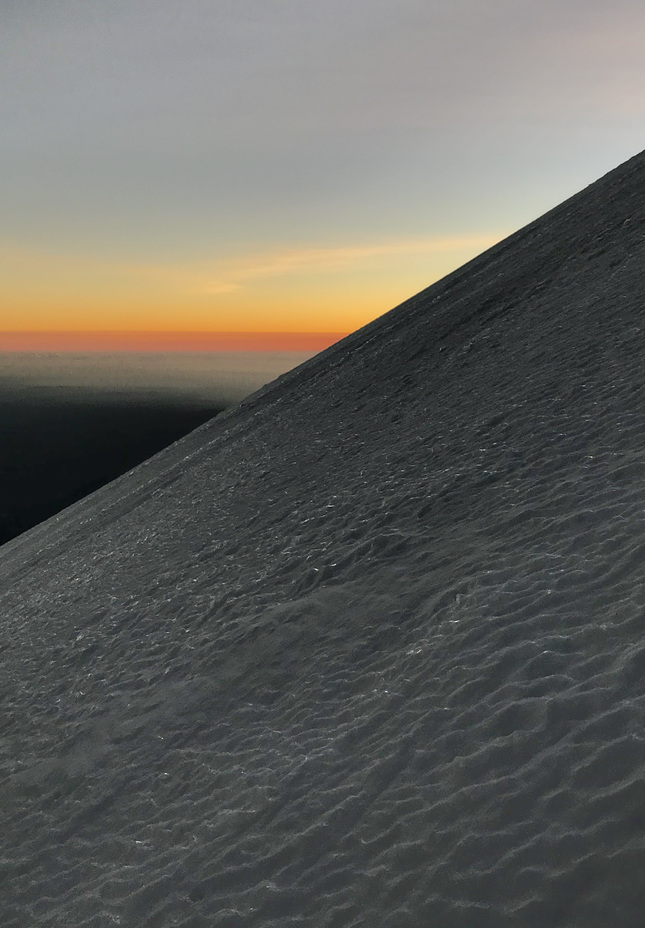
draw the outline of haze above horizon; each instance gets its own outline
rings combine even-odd
[[[0,198],[4,204],[5,231],[0,237],[2,288],[0,350],[116,350],[115,344],[139,350],[181,349],[316,351],[387,311],[569,196],[643,148],[645,8],[634,0],[519,3],[513,0],[396,0],[324,0],[218,0],[115,0],[62,0],[58,3],[7,1],[0,11],[0,48],[5,88],[0,105]]]

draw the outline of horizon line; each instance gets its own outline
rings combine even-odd
[[[99,351],[286,351],[318,353],[346,336],[350,332],[284,332],[133,330],[23,330],[0,331],[0,352]]]

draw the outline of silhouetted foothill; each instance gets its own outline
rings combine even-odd
[[[54,387],[24,388],[8,383],[0,386],[0,544],[51,516],[129,470],[220,412],[221,408],[170,397],[147,397],[135,394],[102,393],[89,388],[63,389]]]

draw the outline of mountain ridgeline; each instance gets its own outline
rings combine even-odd
[[[229,928],[420,928],[600,928],[643,925],[645,841],[645,643],[643,639],[645,528],[645,155],[641,154],[451,275],[266,387],[83,501],[4,546],[0,557],[3,685],[0,904],[3,925]]]

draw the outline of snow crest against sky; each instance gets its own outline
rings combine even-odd
[[[645,610],[645,386],[643,382],[645,266],[645,152],[470,265],[198,429],[129,473],[4,546],[0,564],[2,714],[0,718],[0,923],[3,928],[140,928],[644,928]]]
[[[643,147],[645,9],[639,2],[566,2],[370,0],[72,0],[4,0],[0,12],[1,103],[0,192],[5,222],[0,244],[0,271],[5,282],[0,329],[92,329],[348,331],[383,312],[581,187]]]

